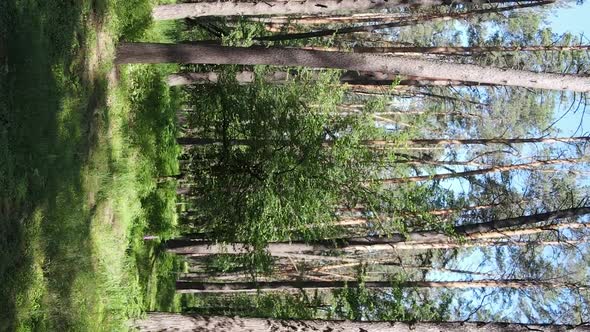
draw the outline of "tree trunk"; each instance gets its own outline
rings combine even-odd
[[[582,158],[567,158],[565,159],[557,159],[536,161],[528,163],[499,166],[494,166],[487,168],[460,172],[437,174],[425,176],[418,176],[398,178],[376,179],[368,181],[371,182],[377,182],[385,184],[394,184],[426,181],[435,180],[439,180],[462,177],[467,177],[493,173],[517,170],[531,170],[539,167],[548,165],[571,164],[582,161]]]
[[[251,332],[362,332],[439,332],[443,331],[454,332],[528,332],[532,331],[547,332],[575,332],[590,331],[589,326],[515,324],[510,323],[458,322],[379,322],[365,321],[361,322],[345,321],[313,320],[283,320],[263,318],[253,318],[202,316],[198,315],[152,312],[143,319],[135,320],[132,325],[141,332]]]
[[[511,6],[499,7],[469,11],[462,13],[431,15],[427,15],[413,19],[378,24],[347,27],[336,29],[328,29],[309,32],[273,35],[253,38],[258,41],[278,41],[313,38],[324,37],[345,34],[363,32],[374,32],[383,29],[417,25],[424,22],[433,21],[448,21],[462,18],[471,17],[475,15],[503,12],[525,8],[547,5],[553,3],[553,0],[547,1],[532,1]],[[510,1],[499,1],[505,3]]]
[[[320,0],[261,2],[227,1],[217,1],[210,2],[186,3],[162,5],[154,7],[152,15],[155,20],[167,20],[206,16],[244,16],[273,15],[304,15],[360,12],[370,10],[414,6],[431,6],[438,5],[461,4],[511,3],[515,0],[408,0],[375,0],[369,1],[347,0]]]
[[[561,143],[590,142],[590,137],[580,136],[582,137],[569,137],[525,138],[502,138],[480,139],[410,139],[399,142],[395,142],[386,140],[365,140],[361,141],[361,145],[372,147],[398,147],[403,150],[403,145],[476,145],[503,144],[507,145],[529,143],[544,143],[546,144]],[[252,139],[233,139],[227,140],[192,137],[182,137],[177,139],[177,143],[183,145],[193,145],[197,146],[214,145],[223,145],[224,143],[229,145],[244,146],[266,144],[281,141],[268,141]],[[321,143],[326,146],[333,144],[332,140],[326,140]]]
[[[413,53],[428,54],[451,55],[472,55],[482,53],[488,53],[497,52],[501,53],[514,52],[520,52],[525,51],[529,52],[568,51],[585,51],[590,50],[590,45],[570,45],[566,46],[550,45],[533,45],[529,46],[486,46],[464,47],[453,47],[449,46],[445,47],[377,47],[357,47],[353,48],[353,52],[364,53]]]
[[[487,236],[493,236],[498,239],[514,236],[537,234],[545,231],[563,229],[573,229],[588,228],[586,224],[576,223],[569,223],[569,224],[539,227],[521,230],[498,232],[494,232],[483,234],[475,234],[468,237],[469,241],[465,241],[461,243],[453,242],[427,243],[418,243],[410,242],[396,243],[384,245],[382,244],[361,246],[347,247],[345,252],[368,252],[373,253],[377,251],[406,250],[442,250],[477,247],[478,248],[504,246],[502,247],[551,246],[567,246],[569,247],[587,243],[587,240],[559,241],[530,241],[514,240],[510,239],[506,240],[491,240],[484,237]],[[361,258],[350,258],[334,256],[324,256],[317,254],[272,253],[277,257],[284,257],[290,259],[298,259],[306,261],[326,261],[347,262],[351,264],[367,263],[365,259]]]
[[[365,13],[361,14],[343,15],[321,16],[317,15],[309,16],[290,17],[286,16],[278,17],[262,17],[250,18],[249,21],[254,22],[258,22],[268,24],[271,26],[276,25],[282,26],[287,24],[306,25],[318,25],[344,23],[362,23],[380,21],[390,21],[402,19],[406,17],[404,14],[390,13]]]
[[[337,249],[346,252],[369,252],[377,250],[406,249],[430,249],[445,248],[437,245],[456,244],[456,239],[452,236],[432,231],[417,231],[406,234],[391,234],[387,237],[361,237],[342,239],[327,240],[319,243],[311,244],[300,242],[271,243],[267,245],[267,249],[272,255],[302,252],[317,252]],[[454,234],[463,235],[466,240],[495,239],[513,236],[533,234],[548,230],[554,230],[562,228],[586,228],[587,224],[579,223],[543,226],[531,229],[509,230],[510,228],[526,226],[541,222],[546,222],[558,219],[575,217],[590,214],[590,207],[580,207],[537,214],[497,220],[476,224],[468,224],[454,227]],[[180,254],[207,255],[223,253],[234,254],[248,253],[252,248],[248,245],[241,243],[234,243],[229,245],[195,242],[186,242],[179,245],[171,239],[167,244],[169,252]]]
[[[472,145],[477,144],[481,145],[494,144],[504,144],[509,145],[513,144],[530,143],[562,143],[585,142],[590,142],[590,136],[582,136],[580,137],[556,137],[526,138],[509,138],[473,139],[414,139],[408,140],[408,143],[414,145]],[[373,145],[384,144],[379,141],[372,141]]]
[[[485,205],[473,206],[460,209],[442,209],[427,211],[423,214],[437,215],[435,216],[445,216],[460,212],[469,211],[473,211],[489,209],[498,206],[498,204],[493,204],[489,205]],[[362,218],[341,218],[334,224],[340,226],[354,226],[367,224],[372,219]],[[401,211],[396,216],[402,217],[406,217],[417,216],[417,213],[409,213]],[[381,218],[377,218],[377,222],[385,222],[388,220],[381,220]]]
[[[241,292],[248,293],[260,291],[293,291],[301,289],[307,290],[326,289],[358,288],[362,284],[367,288],[390,288],[394,287],[411,288],[451,288],[455,289],[478,288],[507,288],[520,289],[541,287],[546,288],[581,288],[579,284],[555,281],[511,279],[507,280],[488,280],[466,281],[406,281],[392,284],[392,281],[366,281],[362,282],[354,281],[283,281],[249,282],[217,283],[212,282],[190,281],[180,280],[176,282],[176,288],[179,293],[236,293]]]
[[[168,76],[167,80],[168,86],[177,86],[193,84],[214,84],[218,83],[219,79],[219,74],[216,72],[211,72],[201,73],[193,72],[191,73],[182,73],[172,74]]]
[[[178,173],[180,174],[170,175],[159,176],[158,175],[157,180],[161,182],[163,181],[174,180],[178,180],[182,179],[187,175],[183,173]]]
[[[590,78],[566,74],[540,73],[528,71],[479,66],[480,65],[448,63],[440,61],[366,54],[360,54],[337,52],[327,52],[289,48],[268,48],[254,47],[248,48],[211,45],[166,44],[151,43],[121,43],[117,49],[117,63],[182,63],[205,64],[225,64],[295,66],[319,68],[337,68],[351,70],[425,77],[439,79],[542,89],[565,90],[584,92],[590,91]]]
[[[352,85],[365,85],[388,86],[395,84],[401,86],[417,86],[415,87],[430,86],[489,86],[489,84],[441,79],[435,79],[424,77],[410,76],[400,79],[397,74],[393,74],[374,72],[365,72],[347,71],[341,75],[340,82]],[[219,82],[219,73],[215,72],[200,73],[198,72],[188,72],[186,73],[176,73],[168,76],[167,81],[169,86],[177,86],[203,84],[215,84]],[[284,71],[278,71],[265,75],[262,79],[268,83],[281,84],[297,79],[296,73],[291,73]],[[240,84],[249,84],[255,82],[255,76],[254,72],[248,71],[240,71],[235,76],[236,81]],[[318,79],[320,72],[311,74],[311,79]]]

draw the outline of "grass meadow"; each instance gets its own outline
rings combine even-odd
[[[166,39],[162,28],[150,25],[150,2],[131,0],[3,0],[0,6],[0,331],[126,331],[128,319],[141,314],[142,310],[172,304],[173,291],[156,292],[173,277],[165,271],[178,263],[171,257],[163,257],[157,240],[144,244],[143,235],[150,234],[164,238],[174,233],[175,195],[173,183],[157,184],[156,177],[177,172],[177,148],[175,142],[175,113],[180,97],[166,86],[163,78],[174,66],[131,66],[116,68],[113,64],[116,43],[120,40]]]

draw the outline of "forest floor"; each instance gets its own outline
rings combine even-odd
[[[167,67],[130,66],[118,69],[113,65],[115,41],[121,38],[145,38],[137,31],[149,23],[149,3],[142,7],[136,1],[104,0],[67,1],[55,0],[5,0],[0,4],[0,331],[61,330],[115,331],[124,330],[130,317],[136,317],[144,310],[162,303],[170,304],[174,293],[173,288],[164,300],[154,295],[159,273],[157,242],[146,246],[142,238],[146,232],[163,237],[172,233],[175,216],[174,183],[157,185],[156,176],[177,171],[174,118],[176,96],[170,93],[163,80]],[[178,264],[169,258],[164,264]]]

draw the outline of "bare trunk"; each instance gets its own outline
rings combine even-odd
[[[214,84],[218,83],[219,79],[219,74],[215,72],[200,73],[194,72],[192,73],[181,73],[173,74],[169,75],[167,79],[168,85],[173,86],[177,86],[193,84]]]
[[[273,17],[251,18],[248,21],[264,23],[271,25],[284,25],[288,24],[307,25],[320,25],[327,24],[350,23],[359,23],[381,21],[390,21],[404,18],[405,14],[389,13],[365,13],[361,14],[343,15],[321,16],[316,15],[312,16],[286,17],[288,16],[278,17]]]
[[[466,177],[481,175],[500,172],[504,172],[516,170],[532,170],[540,167],[549,165],[570,164],[576,163],[583,160],[580,158],[569,158],[567,159],[557,159],[537,161],[521,164],[498,166],[494,166],[487,168],[460,172],[437,174],[426,176],[418,176],[399,178],[377,179],[369,181],[372,182],[377,182],[385,184],[394,184],[435,180],[440,180],[453,178]]]
[[[504,144],[509,145],[513,144],[530,143],[562,143],[585,142],[590,142],[590,136],[582,136],[580,137],[552,137],[530,138],[502,138],[480,139],[414,139],[408,140],[408,143],[414,145],[472,145],[477,144],[481,145],[494,144]],[[373,141],[373,145],[384,144],[388,143],[380,143],[380,141]]]
[[[158,176],[157,179],[159,181],[178,180],[182,179],[187,175],[183,173],[179,173],[179,174],[170,175]]]
[[[467,211],[472,211],[489,209],[498,206],[497,204],[492,204],[490,205],[483,205],[467,207],[462,209],[441,209],[437,210],[427,211],[423,214],[428,214],[438,216],[447,216],[455,213]],[[367,224],[372,219],[362,218],[341,218],[334,224],[340,226],[355,226]],[[417,216],[417,213],[409,213],[401,211],[396,215],[399,217],[406,217]],[[377,218],[377,222],[387,222],[387,220],[382,220],[381,218]]]
[[[161,5],[154,8],[152,15],[155,20],[166,20],[205,16],[246,16],[269,15],[306,15],[340,13],[350,13],[381,9],[414,6],[428,6],[454,4],[462,3],[467,4],[510,3],[515,0],[456,0],[452,1],[444,0],[376,0],[365,2],[354,0],[308,0],[304,1],[288,1],[258,2],[230,1],[220,1]]]
[[[269,36],[257,37],[252,39],[262,41],[277,41],[314,38],[331,36],[344,34],[364,32],[374,32],[382,29],[411,26],[430,21],[447,21],[484,14],[510,11],[524,8],[541,6],[553,3],[555,1],[531,1],[527,3],[518,4],[511,6],[500,7],[469,11],[468,12],[451,14],[427,15],[413,19],[377,24],[347,27],[336,29],[328,29],[309,32],[286,34]]]
[[[176,288],[179,293],[235,293],[239,292],[250,293],[260,291],[292,291],[302,289],[306,290],[327,289],[357,288],[362,284],[367,288],[390,288],[394,287],[413,288],[452,288],[456,289],[477,288],[510,288],[519,289],[543,287],[544,288],[580,288],[581,285],[571,283],[555,281],[514,279],[512,280],[489,280],[467,281],[406,281],[393,284],[389,281],[366,281],[362,282],[354,281],[284,281],[250,282],[218,283],[194,281],[186,281],[180,280],[176,282]]]
[[[329,240],[314,244],[299,242],[269,243],[266,249],[273,255],[294,253],[327,251],[336,249],[347,252],[369,252],[377,250],[406,249],[429,249],[446,248],[449,243],[456,245],[456,238],[433,231],[418,231],[405,234],[391,234],[387,237],[363,237]],[[558,219],[576,217],[590,213],[590,207],[580,207],[537,214],[497,220],[476,224],[461,225],[454,228],[454,233],[464,236],[466,240],[490,239],[496,239],[513,236],[535,234],[543,231],[564,228],[586,228],[586,224],[578,223],[538,227],[531,229],[509,230],[510,228],[526,226],[541,222],[546,222]],[[235,243],[228,246],[220,244],[189,242],[181,245],[171,245],[168,250],[173,253],[182,254],[208,255],[222,253],[235,254],[248,253],[252,248],[248,245],[240,243]]]
[[[435,332],[445,331],[454,332],[526,332],[532,331],[547,332],[575,332],[590,331],[589,326],[513,324],[509,323],[457,322],[377,322],[365,321],[361,322],[317,320],[281,320],[262,318],[218,317],[170,313],[152,312],[147,314],[146,318],[134,321],[132,325],[141,332],[192,332],[196,331],[205,332],[322,332],[330,331],[335,332]]]
[[[402,148],[406,145],[475,145],[504,144],[509,145],[513,144],[534,143],[543,143],[547,144],[560,143],[589,142],[590,136],[587,137],[583,136],[581,137],[565,137],[543,138],[509,138],[473,139],[410,139],[400,142],[396,142],[385,140],[367,140],[361,141],[361,145],[372,147],[397,147]],[[209,145],[223,145],[223,144],[244,146],[266,144],[280,142],[282,141],[270,141],[247,139],[231,139],[227,140],[192,137],[183,137],[177,139],[178,144],[185,145],[194,145],[198,146]],[[334,142],[330,140],[322,141],[322,145],[329,146]],[[286,141],[281,142],[286,144]]]
[[[426,86],[489,86],[488,84],[442,79],[435,79],[424,77],[420,77],[410,76],[400,80],[398,75],[385,73],[348,71],[342,74],[340,78],[340,83],[345,83],[354,86],[366,85],[383,86],[389,86],[395,84],[401,86],[415,86],[419,87]],[[215,84],[219,82],[219,73],[215,72],[200,73],[196,72],[189,72],[187,73],[177,73],[169,75],[167,79],[169,86],[176,86],[204,84]],[[268,83],[281,84],[297,79],[297,75],[293,73],[277,71],[266,75],[262,79]],[[241,71],[234,77],[239,84],[249,84],[255,82],[255,74],[250,71]],[[319,77],[319,72],[311,76],[314,80]]]
[[[515,236],[536,234],[550,230],[587,228],[588,225],[577,223],[570,223],[572,224],[558,225],[547,227],[539,227],[522,230],[499,232],[494,232],[483,234],[476,234],[466,237],[471,240],[460,243],[454,242],[426,243],[418,243],[410,242],[347,247],[345,252],[362,253],[373,253],[378,251],[419,250],[442,250],[477,247],[478,248],[504,246],[502,247],[551,246],[565,246],[570,247],[579,245],[587,242],[586,240],[582,241],[526,241],[509,239],[510,236]],[[329,256],[324,256],[317,254],[310,254],[272,253],[278,257],[284,257],[289,259],[309,261],[326,261],[347,262],[351,264],[367,263],[364,258],[352,258]],[[509,238],[506,240],[497,240],[501,238]],[[489,239],[493,236],[495,239]]]
[[[206,64],[225,64],[295,66],[318,68],[334,68],[370,72],[380,72],[399,75],[427,77],[437,79],[460,81],[510,86],[516,86],[540,89],[567,90],[582,92],[590,92],[590,78],[566,74],[540,73],[528,71],[479,66],[480,65],[448,63],[440,61],[369,54],[360,54],[337,52],[327,52],[289,48],[265,48],[257,47],[247,48],[206,45],[141,43],[121,43],[117,50],[117,63],[183,63]]]
[[[567,46],[549,45],[533,45],[531,46],[487,46],[465,47],[454,47],[450,46],[442,47],[415,47],[411,46],[403,47],[355,47],[352,51],[360,53],[413,53],[428,54],[451,55],[472,55],[482,53],[489,53],[496,52],[500,53],[517,52],[544,52],[555,51],[559,52],[564,51],[585,51],[590,50],[590,45],[571,45]]]

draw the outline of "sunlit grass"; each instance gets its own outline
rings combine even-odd
[[[143,232],[152,231],[145,209],[153,203],[148,198],[163,188],[156,188],[155,179],[161,172],[174,172],[177,166],[173,114],[175,97],[162,82],[162,68],[135,70],[125,67],[116,72],[112,61],[117,38],[140,38],[149,23],[149,4],[145,1],[81,1],[72,6],[56,1],[7,1],[0,4],[0,40],[10,46],[0,72],[0,288],[0,330],[14,331],[48,330],[105,331],[127,330],[129,318],[138,316],[145,307],[145,290],[140,281],[134,248],[141,248]],[[166,201],[158,223],[169,225],[166,232],[173,232],[173,202]],[[169,195],[163,195],[166,200],[175,199]]]

